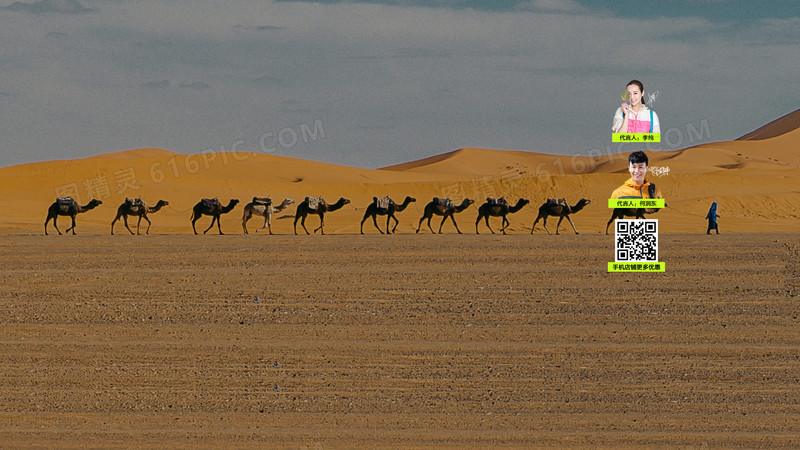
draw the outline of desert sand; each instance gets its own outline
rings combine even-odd
[[[718,236],[670,234],[662,237],[660,250],[667,267],[665,274],[618,274],[605,271],[611,252],[609,236],[585,235],[531,239],[529,235],[335,235],[311,238],[290,236],[80,236],[59,239],[40,236],[2,236],[0,242],[3,255],[0,378],[0,440],[4,447],[266,447],[297,448],[518,446],[645,447],[663,446],[772,447],[800,445],[800,391],[798,385],[800,242],[794,234],[725,234]]]
[[[297,448],[518,446],[645,447],[670,446],[765,447],[800,446],[799,362],[800,224],[800,115],[795,112],[739,139],[668,152],[649,152],[652,167],[670,168],[652,179],[667,196],[668,208],[658,213],[663,273],[607,273],[607,262],[613,260],[613,237],[604,236],[610,192],[627,178],[625,154],[578,158],[471,148],[381,169],[363,169],[253,153],[179,154],[160,149],[141,149],[76,160],[43,162],[0,169],[0,296],[5,302],[0,319],[0,440],[4,447],[256,447]],[[441,236],[414,232],[425,204],[434,196],[482,198],[501,195],[532,200],[530,205],[510,217],[509,235],[474,234],[477,204],[456,216],[462,236],[448,222]],[[253,233],[264,221],[251,218],[248,236],[241,234],[242,207],[254,196],[300,199],[319,194],[332,203],[342,195],[353,203],[326,216],[326,236],[293,236],[291,217],[273,221],[274,236]],[[579,236],[564,222],[560,236],[549,236],[540,225],[529,235],[538,205],[548,197],[589,198],[594,203],[574,216]],[[96,197],[104,204],[78,217],[78,236],[42,235],[46,209],[58,195],[75,195],[83,204]],[[189,219],[192,207],[201,197],[238,198],[242,203],[221,219],[226,236],[193,236]],[[150,236],[131,236],[119,222],[112,237],[109,225],[124,198],[140,196],[152,205],[162,198],[171,204],[153,215]],[[399,214],[398,235],[379,235],[369,220],[359,236],[359,222],[373,196],[416,197],[418,201]],[[705,215],[712,200],[720,202],[720,235],[705,236]],[[207,216],[197,223],[201,232],[211,221]],[[278,216],[293,216],[294,205]]]
[[[141,197],[151,206],[162,198],[171,204],[152,216],[151,234],[192,233],[190,219],[192,207],[203,197],[218,197],[224,204],[234,197],[242,203],[222,218],[223,232],[240,233],[243,206],[255,196],[270,197],[276,202],[289,197],[299,202],[307,196],[321,196],[331,203],[344,196],[353,203],[326,217],[326,233],[358,234],[360,220],[373,197],[389,195],[400,203],[408,194],[418,200],[400,215],[399,233],[414,232],[425,205],[435,196],[451,197],[456,202],[469,197],[478,203],[456,217],[465,232],[473,232],[478,205],[487,197],[504,196],[513,204],[519,198],[531,199],[531,204],[512,216],[510,232],[529,233],[539,205],[549,197],[564,197],[573,205],[582,197],[594,202],[574,217],[579,233],[603,233],[610,214],[606,204],[612,190],[628,179],[626,154],[574,157],[527,152],[466,148],[433,157],[380,169],[363,169],[257,153],[211,153],[187,155],[160,149],[140,149],[74,160],[33,163],[0,169],[0,234],[42,234],[47,209],[57,196],[71,195],[84,204],[94,197],[104,202],[99,208],[78,216],[78,233],[108,234],[117,209],[126,197]],[[722,232],[800,232],[800,151],[800,112],[794,112],[735,141],[707,144],[676,151],[650,151],[651,181],[657,184],[667,199],[668,208],[658,213],[662,233],[691,233],[705,231],[705,216],[712,201],[719,201]],[[277,233],[293,233],[292,220],[277,220],[272,230]],[[197,223],[204,230],[212,220],[208,216]],[[61,217],[62,229],[66,229],[69,219]],[[281,215],[294,215],[294,205]],[[250,228],[256,229],[257,218],[251,219]],[[309,223],[316,227],[318,220],[312,216]]]

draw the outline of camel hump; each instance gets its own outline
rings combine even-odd
[[[547,205],[550,206],[558,206],[566,208],[567,211],[571,213],[571,209],[565,198],[548,198],[547,201]]]
[[[258,197],[254,196],[252,202],[259,205],[263,205],[267,206],[272,204],[272,199],[270,198],[262,197]]]
[[[144,201],[140,198],[136,198],[130,199],[132,198],[126,198],[126,203],[130,206],[134,207],[138,207],[143,206]]]
[[[507,205],[507,200],[503,197],[497,198],[487,197],[486,199],[487,203],[491,206],[500,206]]]
[[[384,196],[386,197],[380,198],[374,197],[374,204],[375,202],[377,208],[380,209],[388,209],[390,205],[394,201],[388,196]]]
[[[305,200],[310,210],[315,210],[317,209],[319,205],[323,200],[321,197],[314,197],[306,196]]]
[[[434,197],[433,200],[434,204],[445,208],[449,208],[454,207],[454,205],[451,199],[447,198]]]
[[[56,201],[59,206],[69,206],[74,204],[75,200],[71,197],[58,197]]]
[[[208,208],[212,208],[220,205],[218,198],[203,198],[201,201],[203,207]]]

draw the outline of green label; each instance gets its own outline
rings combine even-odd
[[[665,208],[665,199],[608,199],[608,208]]]
[[[660,133],[612,133],[612,142],[616,143],[621,142],[635,142],[639,143],[656,142],[661,142]]]
[[[665,262],[633,262],[629,263],[619,262],[608,262],[608,272],[665,272]]]

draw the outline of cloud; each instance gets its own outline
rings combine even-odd
[[[211,88],[210,87],[210,85],[206,83],[202,82],[192,82],[190,83],[180,83],[179,82],[178,87],[188,89],[202,90]]]
[[[559,13],[570,13],[574,14],[579,13],[584,13],[588,11],[588,9],[576,1],[572,0],[531,0],[526,2],[522,2],[516,5],[515,9],[523,11],[552,12]]]
[[[139,86],[143,88],[152,89],[164,89],[169,88],[171,84],[170,81],[166,80],[161,80],[163,81],[154,81],[142,83]]]
[[[798,18],[727,22],[690,14],[679,19],[645,14],[635,20],[608,12],[597,14],[586,10],[575,0],[534,0],[482,8],[456,6],[392,5],[369,2],[277,2],[266,0],[233,0],[225,5],[209,0],[139,0],[135,2],[103,1],[102,11],[81,21],[58,18],[42,25],[40,17],[0,13],[0,40],[6,49],[0,56],[0,89],[15,95],[3,97],[0,119],[7,131],[0,134],[2,147],[23,149],[13,162],[73,157],[151,145],[187,153],[246,140],[249,151],[257,151],[261,135],[323,120],[326,140],[281,150],[286,155],[345,164],[378,167],[467,146],[518,149],[568,154],[609,145],[607,131],[625,81],[640,78],[649,92],[660,91],[656,107],[665,128],[708,120],[715,139],[734,138],[798,106],[798,91],[774,87],[793,85],[800,47],[789,44],[798,37]]]
[[[99,12],[98,8],[88,8],[84,6],[76,0],[41,0],[32,3],[18,2],[13,3],[0,9],[11,11],[24,12],[32,14],[48,14],[52,13],[63,14],[80,14],[94,12]]]

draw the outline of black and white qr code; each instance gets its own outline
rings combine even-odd
[[[631,219],[619,219],[616,221],[615,240],[615,262],[658,262],[658,219],[652,219],[639,220]]]

